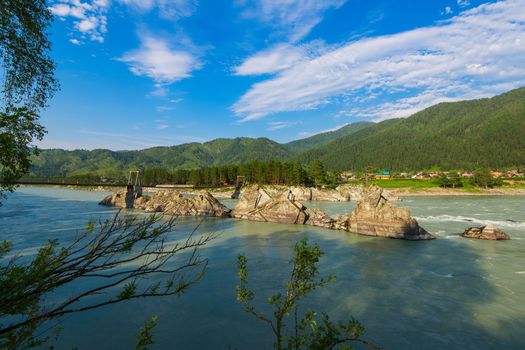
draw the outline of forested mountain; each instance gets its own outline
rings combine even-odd
[[[32,175],[47,176],[66,176],[93,173],[110,176],[120,174],[130,168],[148,168],[191,169],[211,166],[246,163],[255,160],[297,160],[305,164],[320,158],[327,170],[359,170],[368,165],[391,170],[420,170],[437,166],[445,169],[486,167],[499,168],[513,166],[525,167],[525,87],[488,99],[438,104],[404,119],[394,119],[376,123],[354,123],[332,132],[323,133],[285,144],[280,144],[266,138],[250,138],[218,139],[204,143],[192,143],[169,147],[156,147],[138,151],[82,150],[71,151],[57,150],[45,150],[33,160]]]
[[[480,166],[496,168],[512,166],[525,166],[525,87],[492,98],[450,103],[442,103],[428,108],[405,119],[387,120],[331,142],[318,148],[303,153],[298,159],[304,162],[319,158],[328,169],[336,170],[359,169],[369,165],[392,170],[409,170],[426,169],[436,166],[446,169],[457,168],[472,168]]]
[[[203,143],[191,143],[168,147],[156,147],[137,151],[83,150],[67,151],[58,149],[44,150],[33,159],[31,174],[41,176],[67,176],[90,173],[109,175],[120,174],[127,169],[149,167],[163,167],[173,169],[190,169],[218,165],[244,163],[252,160],[289,159],[292,154],[280,144],[265,138],[236,138],[234,139],[218,139]]]
[[[293,153],[298,153],[305,152],[330,142],[340,137],[350,135],[375,124],[371,122],[356,122],[342,127],[336,130],[327,132],[320,133],[304,139],[297,140],[284,144],[283,143],[284,147]]]

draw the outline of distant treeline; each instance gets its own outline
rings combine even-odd
[[[282,162],[277,160],[259,161],[255,160],[250,162],[234,165],[204,167],[197,169],[170,169],[163,167],[149,167],[140,169],[143,186],[154,186],[162,184],[186,184],[201,187],[210,187],[235,186],[240,176],[243,182],[248,183],[315,186],[316,185],[328,185],[337,183],[337,174],[325,171],[323,164],[318,159],[305,166],[299,162]],[[47,183],[84,184],[124,184],[128,181],[125,173],[114,174],[114,172],[107,175],[91,174],[59,177],[30,176],[22,178],[20,182]]]
[[[231,186],[235,185],[238,177],[243,177],[243,180],[250,183],[267,184],[300,185],[324,185],[335,184],[336,180],[336,174],[325,171],[323,164],[319,161],[313,161],[309,165],[305,166],[299,162],[282,162],[274,160],[270,161],[253,161],[238,165],[231,165],[208,167],[190,170],[171,170],[164,168],[148,168],[142,170],[142,181],[145,186],[153,186],[159,184],[190,184],[196,186]]]

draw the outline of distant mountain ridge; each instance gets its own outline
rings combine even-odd
[[[40,155],[33,158],[31,174],[41,176],[66,176],[90,173],[109,174],[116,174],[130,168],[151,167],[159,167],[187,169],[219,165],[246,163],[253,160],[282,160],[291,159],[297,154],[325,144],[341,136],[350,134],[374,124],[370,122],[359,122],[347,125],[334,131],[324,132],[302,139],[283,144],[278,143],[267,138],[254,138],[242,137],[231,139],[221,138],[202,143],[188,143],[174,146],[164,147],[160,146],[136,151],[114,151],[103,149],[91,150],[76,150],[70,151],[59,149],[42,150]]]
[[[282,145],[266,138],[244,138],[218,139],[203,143],[190,143],[167,147],[156,147],[135,151],[114,151],[102,149],[89,151],[85,150],[77,150],[69,151],[58,149],[42,150],[40,155],[33,157],[31,174],[41,176],[66,176],[90,173],[107,174],[116,174],[130,168],[151,167],[182,168],[189,169],[217,165],[240,163],[256,160],[266,160],[275,159],[280,160],[289,158],[293,155]]]
[[[373,125],[375,124],[371,122],[356,122],[344,126],[335,130],[319,133],[309,137],[303,139],[297,140],[284,144],[284,147],[293,153],[305,152],[316,147],[318,147],[331,141],[343,136],[347,136]]]
[[[319,158],[328,170],[358,170],[370,165],[391,170],[413,170],[426,169],[437,166],[446,169],[459,168],[525,166],[525,88],[520,88],[491,98],[440,104],[428,108],[404,119],[392,119],[378,123],[360,122],[347,125],[337,130],[322,133],[303,139],[281,144],[266,138],[252,138],[218,139],[203,143],[191,143],[168,147],[156,147],[138,151],[84,150],[67,151],[58,149],[42,151],[39,156],[34,157],[31,174],[42,176],[65,176],[90,173],[110,175],[120,174],[127,169],[145,167],[190,168],[243,163],[255,160],[294,160],[306,163]]]

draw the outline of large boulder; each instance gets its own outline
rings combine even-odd
[[[204,192],[190,196],[185,197],[182,194],[170,191],[163,191],[161,192],[157,192],[147,203],[144,207],[144,210],[148,212],[162,212],[170,215],[181,216],[205,216],[228,217],[232,211],[222,204],[213,196],[208,192]]]
[[[257,186],[252,186],[245,189],[238,203],[232,212],[232,217],[242,219],[257,221],[274,222],[292,224],[302,224],[311,225],[329,228],[333,228],[334,220],[320,210],[315,209],[311,210],[305,207],[301,202],[297,200],[294,194],[290,189],[275,193]]]
[[[307,219],[305,223],[309,225],[327,228],[331,229],[335,229],[335,220],[325,213],[317,208],[307,209],[306,210]]]
[[[503,231],[493,226],[487,225],[488,226],[476,227],[469,227],[463,232],[462,237],[469,238],[481,239],[490,240],[509,240],[510,236]]]
[[[344,185],[340,185],[335,189],[339,194],[344,201],[353,201],[357,202],[361,201],[366,198],[372,194],[377,190],[378,186],[365,186],[360,184],[358,185],[351,185],[348,184]],[[384,189],[382,193],[383,197],[390,201],[397,200],[398,198],[388,191]]]
[[[212,216],[225,217],[229,216],[231,210],[224,206],[214,197],[209,192],[204,192],[186,197],[175,191],[166,190],[157,192],[151,197],[146,196],[134,197],[125,192],[117,192],[110,195],[100,202],[101,205],[114,206],[124,208],[131,208],[142,209],[148,212],[160,212],[177,216]]]
[[[373,187],[367,197],[363,198],[349,216],[348,221],[348,230],[355,233],[366,235],[412,240],[422,240],[433,239],[436,238],[419,226],[416,220],[411,217],[410,213],[410,209],[399,207],[389,202],[387,198],[383,195],[383,189],[378,187]]]
[[[337,190],[333,189],[316,188],[312,188],[312,199],[310,200],[317,201],[330,201],[332,202],[347,201],[346,197],[340,194]]]
[[[312,188],[310,187],[295,186],[289,188],[289,191],[294,195],[296,200],[301,201],[311,201],[312,199]],[[280,190],[284,192],[285,189]]]
[[[118,191],[112,193],[104,198],[99,204],[99,205],[119,207],[120,208],[131,208],[142,209],[145,204],[150,198],[147,196],[139,196],[132,191]]]

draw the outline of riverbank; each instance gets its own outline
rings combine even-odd
[[[470,187],[458,188],[454,189],[450,188],[432,187],[419,187],[415,186],[409,187],[391,187],[382,182],[379,186],[388,189],[391,194],[398,197],[427,196],[525,196],[525,186],[521,186],[509,187],[505,186],[499,188],[485,189]],[[67,189],[98,192],[110,192],[124,190],[126,187],[101,186],[91,187],[87,186],[59,185],[20,185],[24,187],[63,188]],[[223,187],[219,188],[199,189],[198,188],[176,189],[172,190],[187,194],[195,194],[204,190],[209,191],[216,199],[229,199],[234,191],[234,187]],[[148,187],[144,187],[143,191],[147,193],[155,193],[159,191],[165,191],[167,188]]]
[[[434,188],[418,189],[396,188],[387,188],[394,195],[398,197],[427,196],[525,196],[525,188],[512,188],[474,189],[471,188],[467,189],[449,189],[436,187]]]

